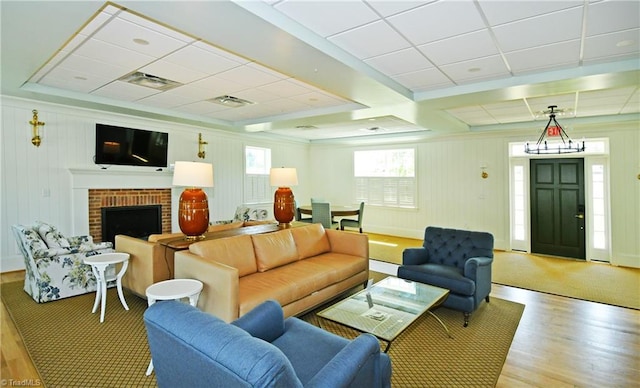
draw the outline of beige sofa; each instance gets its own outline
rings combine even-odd
[[[313,224],[262,234],[237,236],[191,244],[188,251],[175,252],[175,278],[196,278],[205,284],[197,305],[201,310],[211,313],[228,322],[240,317],[268,298],[280,302],[286,317],[300,314],[356,286],[365,284],[368,278],[369,248],[367,235],[334,230],[325,230],[321,224]]]
[[[157,282],[173,278],[174,270],[174,256],[175,250],[162,245],[157,242],[162,239],[185,236],[181,233],[172,233],[168,234],[158,234],[150,235],[147,240],[124,235],[115,235],[115,250],[119,252],[125,252],[130,254],[129,266],[122,280],[123,287],[146,299],[145,293],[147,287]],[[211,225],[207,232],[213,232],[266,223],[272,221],[237,221],[235,222]]]

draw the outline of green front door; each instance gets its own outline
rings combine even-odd
[[[580,158],[565,159],[534,159],[530,160],[531,192],[531,252],[572,258],[585,259],[585,218],[584,169],[584,160]]]

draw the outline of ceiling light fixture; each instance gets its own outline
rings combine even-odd
[[[223,95],[207,100],[208,101],[218,104],[234,108],[255,104],[253,102],[236,97],[227,95]]]
[[[182,85],[181,83],[156,76],[140,72],[134,72],[123,77],[118,80],[141,86],[147,87],[158,90],[165,91]]]
[[[558,106],[552,105],[547,108],[549,108],[549,120],[546,126],[543,130],[535,146],[530,145],[528,141],[525,145],[525,153],[532,154],[560,154],[581,152],[585,151],[585,142],[573,142],[560,125],[555,118],[557,113],[555,110]],[[548,137],[560,137],[561,141],[549,143],[544,139]]]

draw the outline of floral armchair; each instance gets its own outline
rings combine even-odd
[[[114,251],[110,242],[106,242],[95,244],[91,236],[85,236],[65,237],[54,227],[46,223],[38,221],[33,226],[13,225],[12,230],[25,261],[25,278],[24,289],[36,302],[41,303],[96,291],[96,280],[89,265],[84,264],[83,259],[90,256]],[[110,269],[115,275],[115,268]]]

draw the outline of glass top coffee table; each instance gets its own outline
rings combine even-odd
[[[442,325],[450,339],[452,337],[446,325],[430,310],[441,304],[449,294],[449,290],[390,276],[343,300],[317,313],[319,317],[350,327],[359,331],[372,334],[387,343],[384,353],[388,351],[392,341],[400,335],[408,326],[425,313],[432,315]]]

